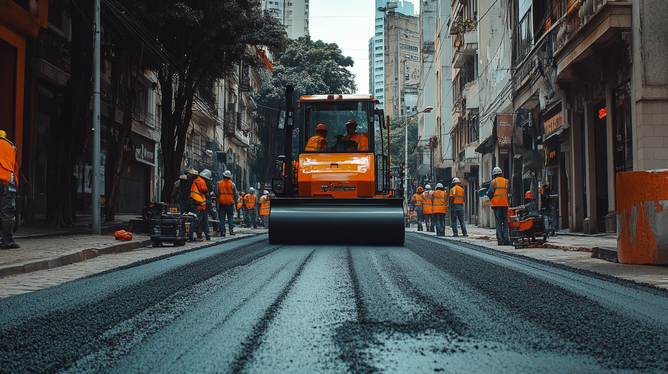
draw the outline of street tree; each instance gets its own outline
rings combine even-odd
[[[157,57],[148,59],[146,66],[157,73],[162,98],[161,115],[162,123],[161,142],[161,152],[164,164],[164,183],[162,191],[162,197],[170,197],[173,183],[179,176],[186,143],[186,136],[191,120],[193,103],[199,90],[205,82],[223,78],[231,74],[240,63],[258,67],[262,62],[252,46],[263,46],[276,51],[283,50],[288,40],[284,27],[268,12],[261,9],[257,0],[123,0],[159,45],[159,50],[152,51]]]
[[[406,121],[404,116],[396,117],[390,119],[390,155],[391,167],[397,167],[405,163],[406,145]],[[417,175],[417,150],[416,146],[418,140],[417,119],[414,117],[408,119],[408,178],[416,179]]]
[[[269,80],[265,81],[259,93],[254,96],[254,100],[259,106],[257,114],[258,128],[258,137],[262,144],[253,169],[255,173],[266,180],[270,177],[273,163],[279,153],[283,152],[283,140],[285,132],[276,129],[276,124],[280,120],[279,115],[281,109],[285,109],[286,104],[284,93],[287,84],[294,85],[293,105],[296,109],[296,101],[301,95],[312,94],[347,94],[356,92],[354,76],[347,68],[352,67],[355,61],[350,57],[344,56],[337,44],[311,40],[310,37],[302,37],[296,40],[292,40],[283,52],[274,54],[274,69]]]

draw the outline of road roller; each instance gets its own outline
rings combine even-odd
[[[273,244],[323,244],[403,246],[405,237],[404,194],[402,187],[392,189],[392,183],[389,154],[389,128],[386,123],[382,109],[377,108],[378,101],[371,95],[339,94],[303,95],[297,102],[297,110],[293,109],[292,86],[287,86],[285,93],[287,105],[283,121],[277,127],[285,130],[285,154],[278,157],[272,179],[272,188],[276,197],[271,200],[269,223],[269,241]]]

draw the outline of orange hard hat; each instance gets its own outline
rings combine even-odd
[[[351,119],[352,120],[350,120],[344,125],[352,125],[357,126],[357,122],[356,121]]]
[[[527,191],[525,194],[525,199],[532,199],[531,192],[532,191]]]
[[[316,131],[321,130],[327,131],[327,127],[323,124],[319,124],[316,128]]]
[[[424,191],[423,187],[418,187],[417,191],[420,193]]]

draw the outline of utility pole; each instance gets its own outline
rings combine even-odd
[[[93,172],[91,195],[92,213],[92,234],[101,235],[100,219],[101,221],[100,206],[100,142],[101,132],[100,109],[100,0],[95,0],[94,7],[94,57],[93,80],[93,127],[92,129],[93,137],[92,174]]]

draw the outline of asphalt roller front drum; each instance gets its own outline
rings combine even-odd
[[[351,198],[347,199],[323,198],[274,198],[271,202],[271,208],[269,220],[269,241],[273,244],[326,244],[359,245],[403,246],[405,238],[405,225],[402,199]]]

